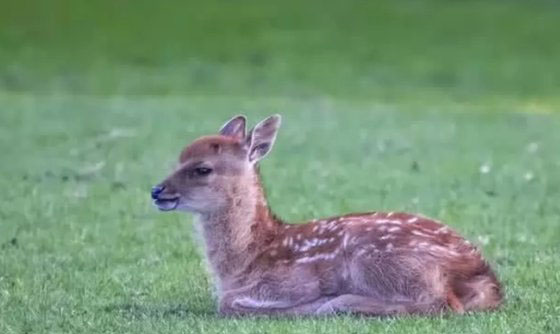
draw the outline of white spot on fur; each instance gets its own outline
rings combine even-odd
[[[345,234],[343,240],[342,244],[343,248],[346,248],[348,246],[349,238],[350,238],[348,234]]]
[[[413,217],[407,220],[408,223],[413,223],[419,220],[419,218],[417,217]]]
[[[447,253],[450,255],[454,256],[458,256],[461,255],[457,252],[456,251],[447,249]]]
[[[392,216],[393,214],[394,216],[394,212],[391,212],[387,213],[386,217],[388,218]]]
[[[389,224],[400,225],[403,223],[399,220],[393,219],[380,219],[375,221],[377,222],[375,223],[380,224]]]
[[[339,222],[334,220],[330,222],[329,225],[328,229],[331,230],[333,230],[337,228],[338,226],[337,222]]]
[[[307,263],[316,261],[321,260],[330,260],[335,258],[338,254],[339,250],[338,249],[331,253],[322,253],[316,254],[312,256],[308,256],[300,258],[295,261],[297,263]]]
[[[346,218],[345,223],[348,225],[354,225],[358,224],[361,225],[369,222],[370,220],[367,219],[363,217],[348,217],[350,218]]]
[[[379,252],[375,245],[368,245],[364,247],[363,247],[357,252],[357,256],[362,256],[368,253],[375,253]]]
[[[446,251],[445,250],[445,248],[437,245],[433,245],[429,248],[430,250],[430,251],[434,252],[438,252],[438,253]]]
[[[395,237],[394,235],[388,234],[383,236],[379,239],[381,240],[394,239]]]
[[[433,233],[439,234],[443,234],[448,233],[449,229],[447,226],[443,226],[439,228]]]
[[[318,242],[318,239],[314,238],[314,239],[305,240],[304,239],[303,244],[300,248],[300,251],[304,252],[312,248],[313,247],[317,246]]]
[[[412,230],[412,232],[411,233],[415,235],[424,237],[429,238],[433,237],[432,236],[428,234],[424,233],[419,230]]]
[[[385,249],[388,251],[391,251],[394,247],[392,243],[389,243],[387,244]]]
[[[401,230],[401,228],[397,226],[395,226],[390,228],[389,227],[388,232],[392,233],[397,232]]]
[[[292,238],[290,237],[286,237],[288,238],[283,239],[282,244],[284,247],[288,247],[291,246],[292,242]]]

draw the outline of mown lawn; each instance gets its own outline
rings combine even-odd
[[[560,333],[560,257],[560,99],[560,42],[560,8],[554,1],[514,1],[284,2],[242,1],[178,2],[156,8],[144,1],[34,2],[29,0],[5,4],[8,10],[0,11],[0,293],[0,333],[459,333]],[[216,315],[211,286],[191,233],[191,216],[178,213],[161,214],[150,205],[149,188],[168,173],[182,147],[197,136],[215,132],[225,120],[238,113],[245,113],[252,124],[274,112],[285,116],[275,149],[261,165],[272,208],[283,218],[293,221],[355,211],[380,210],[420,212],[446,221],[483,248],[504,283],[507,301],[503,309],[494,313],[453,316],[380,319],[345,316],[316,319],[221,319]]]

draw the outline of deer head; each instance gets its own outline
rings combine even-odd
[[[256,166],[270,151],[275,141],[276,135],[281,123],[281,117],[277,115],[270,116],[256,125],[250,132],[246,135],[246,118],[240,115],[235,117],[226,123],[220,130],[218,135],[205,136],[197,139],[183,150],[180,155],[177,167],[164,181],[153,187],[151,195],[155,205],[162,211],[181,210],[201,214],[208,214],[231,206],[234,199],[248,194],[243,194],[252,190],[250,184],[259,181],[256,177]]]

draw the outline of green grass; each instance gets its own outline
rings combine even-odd
[[[560,283],[560,131],[560,42],[560,8],[556,1],[282,1],[175,1],[156,7],[149,1],[21,1],[2,4],[0,11],[0,319],[0,333],[316,333],[559,333],[560,296],[556,291]],[[381,319],[344,316],[322,319],[222,319],[217,316],[210,283],[191,233],[191,216],[177,213],[161,214],[150,205],[149,189],[169,172],[181,147],[200,135],[216,132],[224,121],[242,111],[252,124],[271,113],[283,113],[284,124],[273,152],[261,165],[272,208],[282,217],[292,221],[365,210],[400,210],[423,213],[446,221],[482,248],[504,282],[507,300],[503,309],[494,313],[453,316]]]
[[[124,98],[10,96],[3,96],[1,186],[3,190],[0,205],[0,333],[53,332],[249,332],[410,332],[558,332],[559,295],[553,292],[560,282],[559,240],[560,184],[558,148],[560,119],[558,114],[440,112],[437,106],[409,109],[398,106],[323,100],[140,97]],[[244,110],[253,122],[271,112],[284,112],[285,124],[273,153],[261,166],[272,205],[285,219],[294,220],[346,212],[378,209],[420,212],[443,219],[483,247],[505,284],[508,304],[497,313],[429,318],[408,318],[383,320],[351,318],[290,320],[259,319],[225,320],[216,316],[209,282],[191,236],[191,217],[180,213],[160,214],[149,204],[149,188],[167,174],[180,148],[198,135],[215,132],[233,110]],[[481,174],[480,165],[491,165],[490,173]]]

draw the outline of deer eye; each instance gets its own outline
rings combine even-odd
[[[196,167],[195,169],[194,167],[193,174],[196,176],[206,176],[210,174],[213,170],[211,168],[207,167]]]

